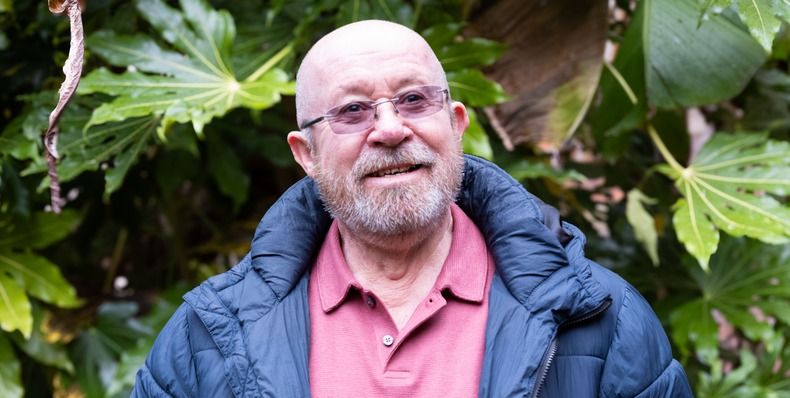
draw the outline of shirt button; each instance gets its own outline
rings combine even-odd
[[[394,338],[390,335],[384,335],[382,339],[382,343],[386,346],[388,347],[392,345],[394,342]]]
[[[368,307],[372,309],[373,308],[376,306],[376,302],[374,298],[372,296],[368,295],[366,299],[366,303]]]

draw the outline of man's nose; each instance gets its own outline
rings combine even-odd
[[[391,147],[396,146],[409,137],[412,133],[410,129],[404,125],[402,117],[399,114],[393,103],[389,102],[378,105],[374,111],[374,128],[368,135],[368,142],[372,144],[377,144]]]

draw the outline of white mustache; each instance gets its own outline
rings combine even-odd
[[[436,153],[432,151],[424,144],[412,140],[411,142],[391,149],[387,148],[371,148],[364,150],[356,161],[352,170],[352,175],[354,179],[359,180],[372,173],[385,169],[407,165],[415,165],[419,164],[429,166],[433,164],[437,159]]]

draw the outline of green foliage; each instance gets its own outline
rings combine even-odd
[[[15,398],[23,396],[23,389],[20,377],[20,365],[13,352],[11,345],[3,334],[0,334],[0,363],[4,364],[0,368],[0,389],[6,397]]]
[[[20,349],[26,354],[40,363],[60,369],[70,374],[74,372],[74,366],[68,355],[65,347],[60,344],[55,344],[48,342],[42,331],[41,321],[44,316],[44,311],[34,305],[33,312],[34,323],[31,335],[26,339],[18,333],[14,333],[8,335],[15,344]]]
[[[675,214],[673,219],[679,239],[698,260],[703,268],[707,268],[708,259],[717,249],[720,229],[734,236],[747,236],[771,243],[786,243],[790,238],[790,210],[784,201],[790,186],[790,147],[787,142],[779,142],[767,139],[764,134],[737,134],[727,135],[720,132],[707,142],[690,166],[684,168],[671,161],[673,167],[661,169],[672,178],[683,196],[674,206]]]
[[[659,265],[659,259],[657,247],[658,239],[654,224],[653,218],[644,207],[646,205],[652,205],[656,203],[655,199],[648,197],[643,193],[637,189],[632,189],[627,195],[626,215],[627,219],[634,231],[636,239],[643,245],[650,258],[653,265]]]
[[[501,85],[485,77],[478,68],[493,64],[505,49],[500,43],[480,38],[462,39],[461,32],[462,25],[454,22],[433,25],[421,33],[435,52],[446,73],[452,99],[473,106],[483,106],[501,103],[509,99]],[[470,126],[463,138],[464,151],[479,156],[489,159],[493,159],[493,152],[487,138],[474,110],[469,109]]]
[[[174,122],[184,123],[191,122],[196,132],[201,135],[204,126],[214,118],[223,115],[232,108],[242,106],[254,109],[266,108],[280,101],[280,93],[292,93],[293,89],[286,72],[273,67],[292,50],[288,46],[249,75],[239,78],[233,73],[234,60],[232,54],[236,31],[233,19],[227,11],[215,11],[203,0],[184,0],[180,2],[182,11],[175,10],[160,0],[137,0],[136,6],[141,15],[174,50],[164,48],[151,38],[144,35],[122,35],[109,31],[96,32],[88,40],[88,48],[111,64],[129,69],[126,73],[116,75],[104,69],[97,69],[84,78],[79,89],[82,94],[101,92],[117,97],[95,109],[87,126],[151,115],[161,117],[160,136],[164,137],[167,126]]]
[[[772,355],[768,354],[757,357],[748,350],[742,350],[739,357],[740,367],[725,374],[723,367],[723,361],[717,360],[710,373],[701,373],[700,377],[697,398],[711,398],[770,397],[785,398],[790,396],[790,380],[785,377],[787,370],[786,362],[789,354],[779,355]],[[776,363],[780,365],[779,369],[775,369]]]
[[[0,347],[0,395],[117,397],[129,395],[136,372],[185,289],[239,261],[261,214],[300,175],[283,136],[295,128],[291,98],[296,63],[314,41],[330,29],[356,20],[374,18],[396,21],[422,32],[446,70],[453,99],[466,104],[471,122],[463,138],[464,151],[497,161],[505,170],[587,232],[589,256],[615,268],[648,295],[666,326],[700,397],[788,396],[790,305],[787,241],[790,234],[788,199],[790,104],[787,64],[790,51],[788,0],[641,0],[635,8],[623,0],[608,34],[617,52],[613,62],[584,67],[567,86],[551,87],[553,103],[547,121],[561,141],[576,132],[552,157],[538,156],[528,147],[505,152],[493,130],[498,121],[480,109],[519,98],[483,73],[508,49],[496,41],[471,36],[479,9],[473,2],[450,0],[308,0],[261,2],[140,0],[91,2],[83,15],[88,37],[87,67],[78,93],[60,121],[59,172],[70,210],[58,216],[44,211],[48,184],[40,137],[55,101],[66,47],[67,21],[51,16],[42,2],[0,0],[0,44],[11,56],[0,56],[4,129],[0,134]],[[703,146],[688,117],[693,109],[716,132]],[[598,87],[595,97],[584,96],[586,84]],[[533,73],[517,64],[508,73]],[[563,35],[555,28],[546,35]]]
[[[77,297],[74,289],[63,277],[58,267],[39,255],[30,252],[31,249],[43,248],[61,239],[74,229],[79,220],[75,212],[65,212],[59,215],[44,213],[36,213],[29,221],[0,214],[0,299],[0,328],[8,332],[18,330],[28,339],[32,333],[33,319],[30,303],[25,293],[42,301],[61,307],[74,307],[81,304]]]
[[[698,9],[695,0],[680,0],[674,1],[646,0],[641,3],[645,8],[643,38],[647,92],[650,103],[663,108],[670,108],[710,104],[729,98],[740,92],[765,59],[765,53],[750,35],[725,15],[713,16],[699,27],[697,17]]]
[[[132,317],[138,312],[137,304],[129,302],[108,302],[101,305],[98,310],[96,318],[96,324],[82,333],[72,346],[72,355],[77,365],[76,375],[83,392],[89,397],[105,397],[108,387],[113,381],[118,364],[117,357],[132,348],[137,340],[147,335],[151,335],[155,332]]]
[[[746,24],[751,35],[759,42],[766,52],[770,53],[775,36],[780,30],[783,18],[785,22],[790,22],[790,4],[784,0],[708,0],[703,10],[702,18],[706,17],[708,12],[712,10],[715,15],[730,7],[734,9],[742,21]]]
[[[751,241],[729,239],[722,243],[720,250],[713,258],[709,272],[705,272],[696,267],[689,267],[690,276],[700,290],[693,299],[680,305],[672,311],[670,318],[673,339],[684,354],[689,355],[692,343],[698,357],[710,365],[716,361],[719,343],[719,326],[713,312],[717,311],[721,316],[751,340],[762,343],[769,353],[778,353],[784,339],[780,331],[763,318],[771,317],[776,321],[790,326],[790,270],[787,266],[790,256],[788,247],[760,245]]]

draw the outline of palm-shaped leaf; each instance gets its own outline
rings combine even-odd
[[[785,246],[768,246],[752,241],[729,238],[722,242],[721,249],[713,258],[709,273],[697,267],[689,267],[692,279],[700,290],[696,298],[680,306],[671,313],[672,337],[679,348],[688,355],[690,342],[706,362],[711,363],[717,357],[718,337],[718,326],[713,314],[715,310],[751,340],[765,343],[765,347],[773,352],[781,348],[781,332],[766,320],[771,316],[776,321],[790,325],[786,310],[790,307],[790,269],[786,266],[790,258],[790,250]]]
[[[84,78],[79,89],[82,94],[99,92],[117,96],[114,100],[101,106],[95,110],[87,126],[155,114],[161,117],[160,135],[173,122],[191,122],[197,132],[202,132],[203,126],[215,117],[223,115],[232,108],[241,106],[256,109],[266,108],[280,101],[280,93],[292,93],[293,85],[284,71],[273,67],[290,53],[290,47],[283,48],[247,76],[234,75],[233,66],[241,63],[231,54],[236,32],[234,21],[227,11],[215,11],[205,0],[180,0],[181,11],[172,8],[160,0],[137,0],[136,5],[141,16],[151,24],[170,48],[145,35],[121,35],[111,31],[97,32],[88,39],[88,47],[111,64],[128,68],[123,74],[115,74],[105,69],[98,69]],[[242,70],[252,70],[246,66],[241,66]]]
[[[683,196],[675,205],[673,221],[679,238],[689,252],[695,256],[703,268],[707,268],[708,260],[717,247],[720,229],[733,236],[747,236],[769,243],[784,243],[790,239],[790,210],[784,200],[790,187],[790,144],[767,139],[764,134],[730,134],[718,133],[707,143],[690,166],[683,168],[677,164],[661,169],[673,179]]]

